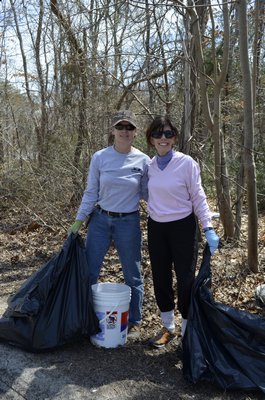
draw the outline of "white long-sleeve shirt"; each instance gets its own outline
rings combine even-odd
[[[167,166],[162,170],[158,168],[156,156],[151,160],[148,171],[149,180],[148,181],[148,211],[150,216],[154,221],[161,222],[168,222],[182,219],[194,212],[204,228],[212,226],[211,219],[211,214],[201,182],[200,169],[198,163],[189,156],[179,152],[173,152],[173,155]]]
[[[151,158],[134,147],[129,153],[119,153],[112,145],[94,153],[92,157],[89,169],[87,181],[87,186],[82,199],[76,218],[78,220],[84,221],[88,215],[90,215],[96,203],[103,209],[114,212],[129,213],[139,209],[139,202],[142,198],[147,200],[147,168]]]

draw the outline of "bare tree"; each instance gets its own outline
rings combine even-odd
[[[78,195],[82,192],[89,160],[94,151],[106,144],[110,114],[116,109],[129,107],[138,114],[142,128],[154,114],[168,112],[181,129],[180,149],[195,156],[205,167],[206,186],[208,177],[217,179],[212,190],[216,195],[226,238],[240,235],[240,214],[244,190],[244,175],[239,165],[240,152],[243,147],[242,138],[242,88],[238,55],[238,34],[235,20],[230,20],[234,15],[234,3],[221,2],[219,7],[207,0],[180,2],[148,0],[141,2],[112,0],[75,0],[63,1],[55,0],[21,1],[7,0],[13,11],[13,20],[9,27],[20,48],[21,60],[16,75],[25,81],[22,90],[28,98],[26,119],[18,118],[17,108],[10,102],[5,112],[12,124],[6,125],[17,146],[22,147],[21,155],[25,154],[51,157],[53,163],[47,164],[51,170],[56,161],[64,166],[60,171],[67,176],[74,193]],[[262,1],[256,0],[256,14],[249,14],[257,44],[253,49],[253,79],[257,85],[257,108],[262,106],[264,99],[262,88],[264,71],[263,12]],[[262,126],[263,114],[259,112],[260,130],[256,140],[262,143]],[[5,81],[13,75],[7,61]],[[139,135],[137,140],[146,151],[144,138]],[[9,151],[10,157],[15,157],[10,146]]]
[[[182,135],[180,135],[179,144],[179,150],[187,154],[190,154],[190,140],[192,136],[193,129],[192,118],[193,113],[192,110],[196,102],[196,90],[193,90],[194,86],[192,82],[192,77],[191,69],[192,61],[192,52],[190,36],[191,34],[190,20],[190,16],[188,12],[185,12],[183,19],[185,31],[183,40],[184,66],[184,105],[183,110],[182,131]],[[194,73],[193,77],[195,77]]]
[[[256,181],[256,175],[254,157],[253,153],[254,149],[254,133],[253,110],[253,102],[252,85],[249,59],[248,36],[247,4],[245,0],[242,0],[237,4],[239,16],[239,29],[240,51],[240,56],[243,79],[244,109],[244,150],[245,171],[247,186],[248,223],[248,265],[253,272],[258,272],[258,219],[257,204]]]
[[[197,5],[191,0],[190,5],[187,10],[191,18],[191,32],[194,43],[194,53],[196,57],[195,63],[198,67],[196,71],[198,75],[199,90],[203,115],[207,126],[212,135],[214,143],[215,175],[216,185],[216,189],[220,214],[224,229],[224,236],[232,239],[234,232],[233,215],[232,211],[228,172],[226,162],[226,157],[224,144],[224,140],[220,125],[221,117],[221,93],[226,77],[228,65],[229,43],[229,27],[228,6],[226,1],[222,1],[222,9],[224,28],[223,33],[224,37],[222,46],[223,50],[223,54],[221,62],[218,60],[215,41],[215,23],[210,5],[205,1],[205,7],[209,8],[212,26],[211,30],[212,34],[211,42],[212,50],[212,55],[214,75],[212,87],[213,95],[212,102],[214,103],[212,112],[209,97],[209,90],[208,79],[205,69],[205,64],[202,41],[203,35],[200,24],[200,19],[197,10]],[[176,0],[176,4],[181,4],[185,9],[185,5]]]

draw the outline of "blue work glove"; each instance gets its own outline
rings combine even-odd
[[[215,232],[213,228],[205,228],[204,231],[206,239],[210,249],[211,255],[213,256],[215,252],[218,248],[219,244],[219,238],[217,234]]]
[[[72,226],[71,224],[71,226],[68,230],[68,235],[69,237],[71,233],[76,234],[79,230],[81,226],[83,223],[84,222],[80,220],[76,220]]]

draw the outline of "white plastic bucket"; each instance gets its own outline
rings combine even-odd
[[[101,331],[96,335],[90,337],[91,343],[99,347],[112,348],[125,344],[127,339],[128,322],[129,314],[129,308],[131,296],[131,288],[125,284],[105,282],[107,283],[100,283],[92,285],[93,304],[95,312],[99,320],[99,324]]]

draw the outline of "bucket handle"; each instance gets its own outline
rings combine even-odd
[[[99,320],[99,324],[103,323],[115,310],[119,305],[121,303],[117,303],[112,309],[103,319]]]

